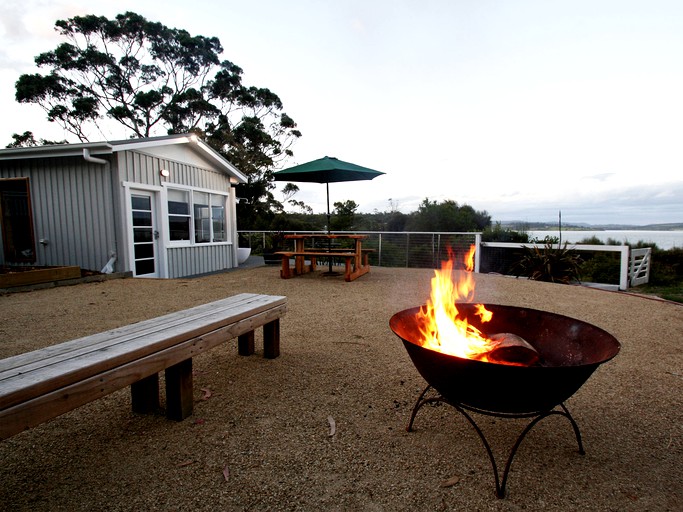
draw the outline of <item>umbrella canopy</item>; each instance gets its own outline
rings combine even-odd
[[[328,231],[329,229],[330,208],[329,203],[329,183],[351,181],[370,180],[385,173],[330,157],[326,156],[325,157],[273,173],[275,181],[324,183],[327,185],[327,203]]]
[[[351,181],[370,180],[384,173],[331,157],[325,156],[325,157],[302,164],[280,171],[274,173],[275,181],[281,181],[328,183]]]

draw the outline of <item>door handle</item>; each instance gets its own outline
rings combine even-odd
[[[153,235],[155,240],[158,240],[159,238],[159,232],[158,230],[154,230]]]

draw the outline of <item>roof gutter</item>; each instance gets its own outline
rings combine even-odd
[[[108,161],[103,159],[91,156],[90,151],[88,148],[83,148],[83,157],[86,161],[103,165],[108,163]]]

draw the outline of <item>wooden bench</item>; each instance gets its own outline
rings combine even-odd
[[[236,337],[240,356],[254,354],[254,329],[263,326],[264,358],[279,357],[280,319],[286,312],[287,297],[244,293],[214,302],[15,356],[0,361],[0,439],[4,439],[129,385],[131,386],[133,412],[148,413],[159,410],[159,372],[165,371],[166,413],[168,418],[179,421],[191,415],[193,407],[192,358],[200,353]]]
[[[329,251],[306,251],[302,252],[290,251],[282,251],[275,253],[282,257],[282,268],[280,274],[283,279],[287,279],[303,273],[316,270],[317,262],[317,258],[339,258],[345,260],[345,281],[349,282],[369,272],[370,268],[368,261],[368,251],[362,251],[362,257],[358,259],[358,255],[355,252],[346,250],[331,250]],[[294,268],[290,267],[290,258],[295,258],[308,259],[310,264],[295,264]],[[360,263],[356,262],[360,259]]]

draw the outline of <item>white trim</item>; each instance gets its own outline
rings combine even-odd
[[[167,248],[198,247],[229,245],[234,244],[232,226],[236,221],[231,214],[231,198],[230,191],[224,191],[184,185],[177,185],[173,183],[164,183],[161,197],[162,203],[162,214],[164,217],[164,223],[168,226],[168,189],[184,190],[190,192],[190,217],[191,221],[190,230],[190,240],[174,241],[170,240],[170,234],[166,228],[164,231],[164,240]],[[194,211],[193,192],[207,193],[224,197],[225,228],[227,240],[219,242],[212,242],[196,243],[194,233]]]
[[[88,143],[66,144],[40,146],[23,148],[18,148],[0,149],[0,160],[13,160],[35,158],[74,157],[82,157],[85,149],[91,154],[105,155],[114,153],[112,145],[106,142],[98,142],[96,143]]]
[[[168,136],[143,139],[135,139],[120,141],[111,141],[112,152],[131,150],[138,150],[153,147],[180,144],[187,144],[191,150],[204,156],[215,165],[227,173],[231,175],[231,182],[242,183],[247,183],[247,176],[241,172],[219,153],[194,134],[178,134]]]
[[[159,192],[163,190],[163,186],[144,184],[144,183],[125,181],[120,182],[124,188],[135,188],[141,190]]]
[[[131,182],[122,182],[124,193],[125,227],[126,247],[128,258],[129,270],[135,273],[134,268],[135,261],[133,240],[131,196],[135,190],[152,193],[152,206],[156,219],[156,228],[159,232],[158,245],[157,243],[158,255],[157,261],[159,278],[168,278],[168,270],[167,245],[165,241],[167,237],[167,223],[163,217],[164,213],[163,209],[165,192],[162,187]]]

